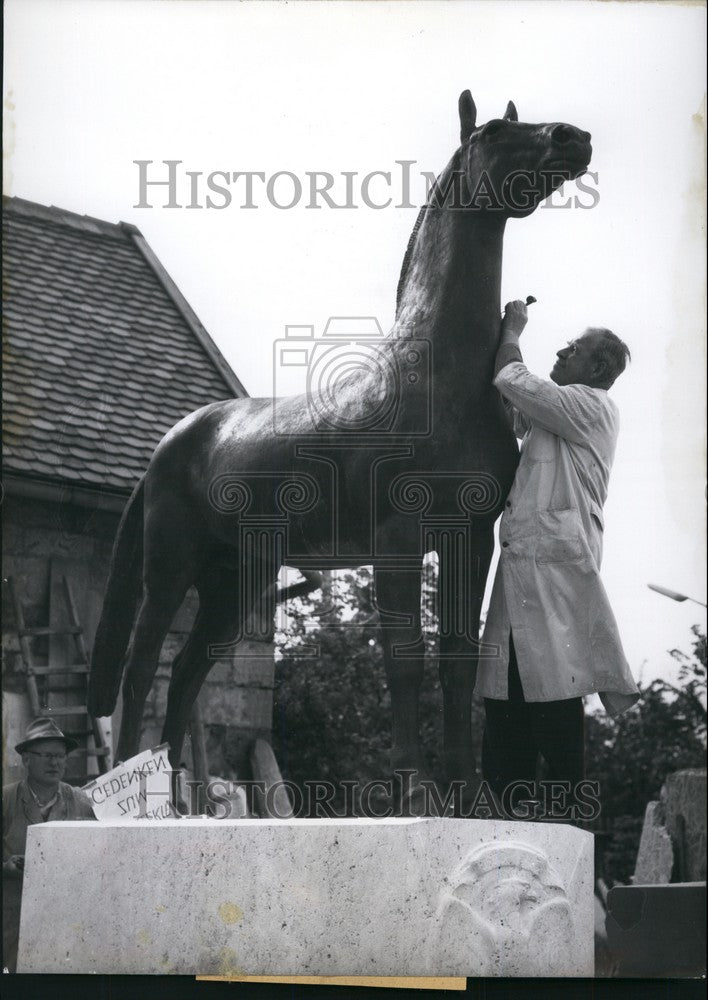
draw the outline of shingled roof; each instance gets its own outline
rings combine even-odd
[[[123,223],[113,224],[16,198],[4,199],[3,445],[6,476],[118,494],[128,493],[144,471],[158,441],[181,417],[205,404],[247,393],[135,226]]]

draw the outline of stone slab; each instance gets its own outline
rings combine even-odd
[[[636,884],[666,884],[670,883],[674,862],[674,854],[671,838],[664,825],[664,807],[660,801],[652,801],[647,804],[633,880]]]
[[[667,884],[671,882],[685,882],[704,881],[706,877],[706,769],[687,769],[669,774],[660,793],[660,800],[651,802],[647,806],[633,879],[635,884]]]
[[[675,874],[678,881],[704,881],[706,877],[706,859],[707,849],[706,826],[706,768],[677,771],[668,775],[662,793],[665,812],[665,825],[678,857],[678,870]]]
[[[593,976],[593,837],[569,825],[446,819],[319,820],[239,820],[189,819],[88,823],[69,822],[37,825],[29,828],[20,938],[18,972],[39,973],[382,976]]]

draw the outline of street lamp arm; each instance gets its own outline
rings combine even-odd
[[[656,584],[648,583],[648,587],[652,590],[677,602],[691,601],[705,608],[707,607],[706,603],[700,601],[692,597],[674,591]]]
[[[694,603],[695,603],[704,608],[708,608],[708,605],[704,602],[702,602],[694,598],[690,597],[686,598]]]

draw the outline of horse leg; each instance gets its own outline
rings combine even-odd
[[[463,798],[470,799],[479,786],[473,749],[471,709],[479,652],[477,645],[481,607],[493,548],[493,532],[491,527],[469,531],[464,546],[441,546],[439,551],[440,567],[439,587],[440,601],[439,671],[443,698],[444,757],[448,781],[464,781]]]
[[[157,518],[153,510],[150,522],[146,523],[143,595],[126,658],[125,674],[122,688],[123,704],[121,724],[116,759],[126,760],[138,752],[145,701],[152,685],[157,668],[162,644],[173,619],[189,587],[196,579],[200,545],[196,533],[185,525],[179,525],[172,519]],[[179,537],[182,530],[190,545],[176,544],[175,537]]]
[[[190,723],[193,706],[209,672],[219,658],[211,652],[211,647],[229,644],[239,636],[241,628],[259,597],[262,599],[277,577],[278,568],[269,567],[262,570],[256,590],[244,586],[244,574],[236,570],[223,568],[211,570],[197,585],[200,603],[198,615],[185,645],[174,662],[168,693],[167,712],[161,740],[170,746],[169,759],[174,769],[179,767],[185,734]],[[240,586],[248,593],[239,595]],[[273,610],[271,604],[265,613]]]
[[[181,586],[176,581],[170,589],[165,588],[158,596],[152,588],[145,588],[136,623],[134,635],[128,651],[126,669],[123,684],[123,706],[119,740],[116,752],[116,760],[126,760],[138,752],[144,707],[157,669],[161,647],[172,620],[186,593],[187,585]]]
[[[376,569],[375,574],[376,605],[381,612],[406,613],[410,619],[410,624],[382,624],[382,641],[385,667],[392,705],[392,739],[391,764],[393,772],[410,770],[415,772],[410,781],[409,790],[414,789],[424,773],[419,730],[419,694],[424,672],[424,646],[421,634],[421,569],[390,570]]]
[[[182,796],[180,778],[184,738],[190,724],[195,701],[204,680],[215,661],[208,656],[208,647],[214,641],[230,641],[238,629],[237,615],[233,606],[223,607],[223,618],[218,620],[215,609],[209,610],[201,589],[200,594],[200,606],[191,631],[184,645],[173,662],[168,694],[168,703],[161,741],[169,746],[168,758],[172,768],[171,781],[171,798],[178,813],[185,814],[190,811]],[[193,683],[195,690],[190,690]]]

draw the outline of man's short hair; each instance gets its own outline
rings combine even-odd
[[[627,362],[631,360],[630,350],[624,342],[611,331],[605,328],[589,328],[587,332],[596,335],[598,339],[593,352],[594,360],[604,362],[607,370],[607,381],[610,387],[617,378],[625,369]]]

